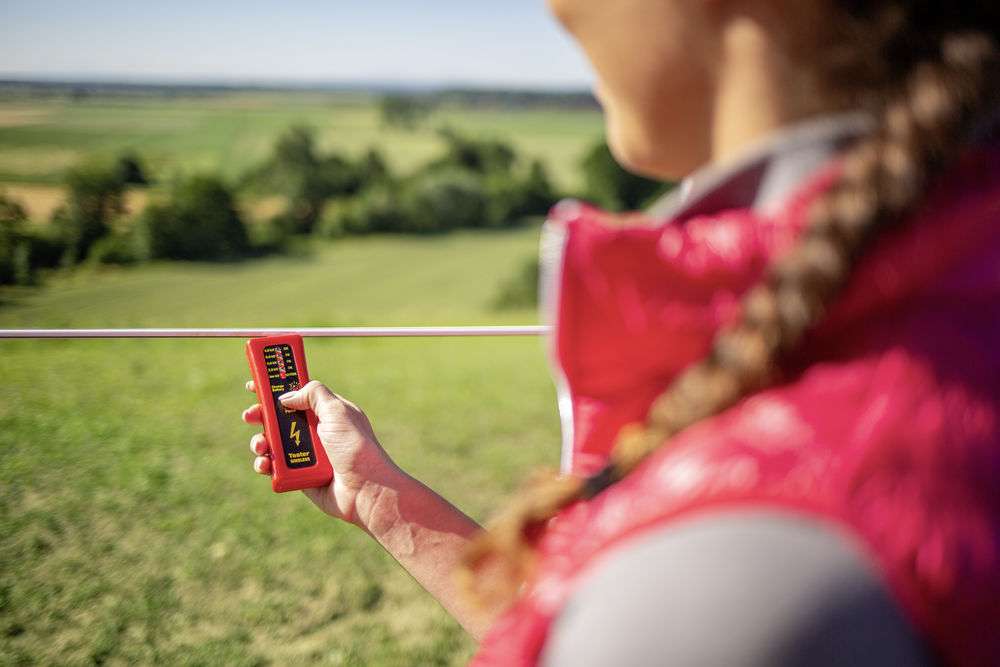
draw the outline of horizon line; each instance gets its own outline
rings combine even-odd
[[[196,88],[242,90],[274,90],[386,92],[391,91],[422,93],[456,90],[463,91],[578,94],[594,95],[588,83],[554,82],[478,81],[458,79],[411,81],[390,78],[352,79],[317,78],[301,79],[219,77],[150,76],[146,77],[125,75],[51,74],[0,72],[0,85],[93,86],[151,88]]]

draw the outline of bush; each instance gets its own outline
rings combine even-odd
[[[115,169],[116,176],[119,181],[124,184],[137,185],[149,185],[149,180],[138,156],[132,152],[126,152],[118,157]]]
[[[427,116],[430,108],[426,100],[410,95],[391,94],[383,96],[379,105],[381,124],[385,127],[397,127],[411,130],[417,127]]]
[[[325,204],[330,198],[357,194],[365,177],[371,179],[387,172],[384,162],[377,153],[371,152],[357,165],[338,155],[321,156],[316,149],[315,130],[306,126],[294,126],[281,135],[276,142],[272,154],[265,163],[248,173],[243,179],[245,184],[263,191],[283,194],[289,202],[286,218],[292,225],[292,233],[311,233],[318,221]]]
[[[123,200],[124,184],[114,168],[97,165],[80,165],[68,171],[65,178],[67,190],[67,204],[53,217],[65,248],[64,262],[73,264],[83,259],[94,242],[109,232],[112,218],[123,212]]]
[[[129,238],[124,235],[111,234],[101,238],[92,245],[85,262],[91,264],[127,264],[136,262],[135,253]]]
[[[286,212],[268,226],[254,231],[254,245],[271,244],[271,237],[280,237],[279,231],[297,234],[314,232],[324,237],[385,232],[438,233],[461,227],[502,227],[515,225],[524,217],[545,214],[556,198],[544,168],[537,160],[523,176],[515,172],[517,156],[513,148],[500,141],[470,139],[450,130],[440,131],[445,143],[445,153],[404,180],[395,180],[381,154],[372,148],[353,163],[336,155],[319,155],[312,129],[298,125],[280,136],[268,161],[247,174],[242,182],[248,186],[285,194],[289,204]]]
[[[371,186],[377,183],[384,183],[392,179],[392,174],[382,154],[377,149],[369,149],[359,160],[355,166],[357,178],[358,189]]]
[[[15,202],[9,201],[0,194],[0,284],[25,284],[31,281],[30,256],[30,247],[26,232],[26,215],[22,207]]]
[[[203,176],[188,179],[177,187],[170,202],[166,204],[149,206],[143,216],[143,225],[149,239],[150,257],[160,259],[214,260],[219,259],[235,259],[246,255],[249,247],[245,226],[236,211],[230,191],[217,179]]]
[[[58,228],[52,224],[33,224],[28,226],[27,234],[30,246],[30,258],[31,266],[35,268],[54,268],[58,266],[66,253],[66,248]]]
[[[346,234],[357,235],[409,231],[413,226],[413,212],[412,205],[396,186],[385,183],[379,183],[362,191],[357,197],[334,199],[326,204],[315,233],[328,238],[336,238]]]
[[[360,230],[359,217],[360,207],[359,202],[360,198],[341,198],[330,201],[325,206],[313,234],[326,238],[339,238],[348,233],[364,233],[364,230]]]
[[[488,221],[491,226],[500,227],[514,226],[527,217],[545,215],[556,200],[556,196],[543,165],[539,161],[534,161],[527,177],[518,178],[507,173],[498,173],[487,178],[486,183],[489,203],[488,210]]]
[[[289,240],[293,234],[294,223],[287,214],[279,214],[263,222],[247,225],[247,236],[249,245],[257,252],[265,253],[274,252],[280,252],[286,249]]]
[[[105,265],[109,264],[118,265],[132,264],[143,260],[147,250],[142,247],[142,240],[134,228],[126,232],[109,234],[96,241],[91,247],[87,257],[87,263]]]
[[[487,225],[487,198],[483,178],[467,171],[452,170],[424,174],[413,183],[410,190],[413,213],[409,220],[409,227],[403,227],[401,231],[420,233],[435,233],[457,228],[480,227]]]
[[[58,266],[64,256],[66,248],[60,236],[60,231],[50,224],[29,224],[23,208],[18,204],[7,199],[0,195],[0,284],[33,284],[37,282],[39,270]]]
[[[292,231],[296,233],[311,233],[319,219],[325,203],[332,197],[355,194],[359,188],[358,171],[346,160],[334,154],[325,158],[314,167],[302,173],[296,185],[289,193],[290,206],[287,218],[293,223]]]
[[[327,203],[316,230],[321,236],[333,238],[346,234],[393,232],[425,234],[440,233],[459,228],[502,227],[516,225],[526,216],[545,214],[555,198],[544,169],[539,162],[534,164],[525,177],[512,176],[509,172],[492,172],[485,177],[477,171],[458,167],[444,168],[441,163],[434,163],[400,184],[386,179],[366,188],[356,197],[334,199]]]
[[[343,220],[345,232],[354,233],[371,233],[409,231],[415,226],[413,222],[413,210],[405,201],[398,188],[387,184],[380,184],[365,190],[355,203],[355,210],[347,212]]]
[[[478,140],[465,137],[450,129],[444,128],[439,133],[446,143],[445,154],[424,168],[428,170],[441,169],[450,169],[469,170],[484,175],[495,172],[509,172],[514,166],[517,156],[513,148],[506,143],[492,140]]]

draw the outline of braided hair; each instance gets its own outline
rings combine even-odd
[[[548,520],[567,505],[591,498],[621,479],[684,428],[723,411],[774,381],[774,371],[822,318],[842,290],[856,263],[877,236],[901,222],[917,207],[932,181],[952,164],[994,117],[1000,105],[1000,10],[994,0],[977,0],[945,4],[932,0],[835,0],[834,45],[816,64],[835,105],[867,109],[879,120],[874,130],[843,153],[839,178],[811,206],[804,232],[794,248],[771,265],[762,281],[743,296],[740,321],[718,332],[706,357],[684,369],[652,404],[643,423],[626,426],[619,434],[606,468],[589,477],[547,474],[537,477],[467,553],[468,579],[478,594],[484,590],[470,573],[488,561],[500,562],[506,575],[509,594],[530,574],[535,559],[534,542]],[[505,589],[491,577],[494,591]]]

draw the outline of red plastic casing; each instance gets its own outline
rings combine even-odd
[[[295,333],[249,339],[246,344],[246,353],[261,410],[265,435],[270,446],[272,489],[277,493],[328,485],[333,477],[333,470],[317,432],[317,417],[312,410],[290,411],[275,400],[277,396],[305,385],[309,381],[302,338]],[[305,446],[301,427],[307,425],[310,442]]]

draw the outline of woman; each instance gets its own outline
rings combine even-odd
[[[682,664],[1000,664],[1000,380],[1000,157],[993,136],[1000,86],[1000,12],[992,2],[737,0],[550,0],[554,13],[579,42],[596,70],[610,146],[619,161],[633,170],[663,178],[689,174],[676,198],[644,216],[612,217],[578,204],[557,206],[547,233],[549,298],[567,431],[563,471],[527,490],[489,534],[395,465],[378,443],[363,412],[317,382],[286,398],[287,406],[314,409],[336,476],[331,487],[306,492],[322,510],[366,529],[477,638],[483,638],[481,664],[678,662]],[[465,551],[486,605],[465,602],[451,575]],[[267,442],[259,434],[251,440],[257,472],[270,473]],[[259,423],[256,405],[243,418]]]

